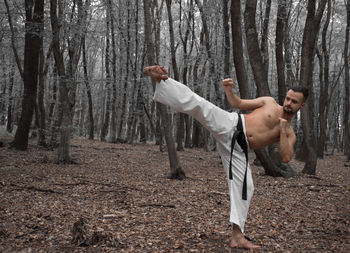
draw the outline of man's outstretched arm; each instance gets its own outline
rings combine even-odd
[[[227,97],[228,102],[234,107],[241,110],[248,111],[256,109],[265,105],[268,100],[273,100],[273,98],[271,97],[261,97],[254,99],[243,99],[239,98],[236,94],[234,94],[232,90],[234,86],[234,81],[230,78],[226,79],[225,78],[222,82],[223,88]]]

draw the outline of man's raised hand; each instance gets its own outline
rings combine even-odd
[[[167,80],[168,78],[168,76],[166,74],[168,73],[166,69],[164,67],[156,65],[152,66],[145,67],[143,70],[143,73],[148,76],[149,76],[157,82],[159,82],[162,80]]]
[[[230,78],[226,78],[228,79],[224,79],[222,82],[223,88],[225,92],[228,91],[232,91],[233,87],[234,87],[234,83],[232,79]]]
[[[281,131],[284,130],[286,130],[289,125],[288,121],[286,119],[280,118],[279,119],[280,123],[280,127]]]

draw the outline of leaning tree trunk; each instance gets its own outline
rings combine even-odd
[[[171,128],[169,115],[167,114],[165,105],[157,103],[157,107],[161,115],[162,125],[164,132],[165,139],[167,144],[169,160],[170,164],[170,173],[169,178],[174,179],[185,179],[185,174],[180,165],[174,141],[172,134],[172,130]],[[154,64],[154,56],[155,54],[154,49],[154,45],[150,35],[151,35],[151,15],[150,10],[151,0],[143,0],[144,6],[145,28],[145,36],[147,51],[147,58],[150,65]],[[155,88],[155,84],[152,80],[153,87]]]
[[[321,0],[318,6],[317,12],[315,14],[315,10],[316,0],[309,0],[307,9],[308,11],[305,25],[304,30],[302,43],[300,75],[300,84],[304,87],[308,88],[311,93],[312,89],[312,76],[314,53],[314,49],[317,36],[320,27],[320,23],[327,0]],[[313,110],[313,100],[311,96],[308,102],[302,111],[302,122],[304,137],[305,144],[307,155],[305,165],[302,172],[308,174],[316,174],[317,156],[315,134],[312,114]]]
[[[22,110],[20,119],[14,139],[11,146],[19,150],[27,150],[28,142],[29,131],[32,119],[36,98],[38,75],[38,71],[40,48],[40,38],[42,34],[44,14],[44,0],[36,0],[33,5],[33,1],[27,0],[25,1],[26,15],[26,19],[25,26],[26,30],[25,37],[24,62],[24,93],[22,103]]]
[[[246,31],[247,45],[249,57],[255,80],[257,86],[258,96],[270,96],[270,91],[268,85],[268,81],[265,63],[261,54],[261,50],[259,49],[258,38],[256,28],[255,17],[257,0],[247,0],[246,4],[246,8],[244,16]],[[291,167],[287,164],[282,164],[280,157],[277,151],[277,143],[266,148],[263,148],[259,150],[255,150],[255,154],[260,161],[264,168],[267,175],[276,176],[282,176],[287,178],[295,175],[295,173]]]

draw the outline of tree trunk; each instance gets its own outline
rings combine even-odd
[[[201,130],[202,128],[200,124],[197,120],[194,120],[193,123],[192,139],[192,143],[193,147],[202,147],[201,142],[200,144],[201,136]],[[198,86],[198,70],[199,60],[198,57],[194,65],[193,73],[193,77],[194,91],[199,95],[201,95],[199,91],[200,90],[195,88]]]
[[[161,31],[161,26],[163,9],[164,3],[166,1],[162,1],[160,6],[158,8],[158,1],[154,0],[153,0],[153,4],[151,8],[153,13],[154,11],[155,13],[155,22],[153,22],[154,36],[155,41],[161,41],[160,35]],[[156,108],[156,103],[152,102],[152,109],[156,109],[156,112],[155,111],[156,117],[156,145],[159,145],[159,148],[162,153],[164,151],[163,140],[164,134],[161,126],[161,122],[159,110],[157,109]],[[160,58],[160,43],[157,43],[153,44],[155,52],[155,58],[154,62],[156,65]]]
[[[126,114],[126,106],[128,102],[127,100],[128,96],[128,87],[129,73],[131,66],[130,52],[131,48],[130,43],[131,40],[130,35],[130,22],[131,24],[130,17],[130,0],[129,0],[127,2],[126,0],[127,17],[126,25],[127,23],[126,32],[126,39],[125,43],[126,59],[125,58],[126,64],[126,71],[124,81],[124,86],[122,90],[121,110],[121,114],[119,124],[118,133],[118,137],[120,141],[124,142],[124,134],[123,130]]]
[[[44,72],[44,54],[43,45],[43,41],[41,38],[40,46],[39,67],[39,78],[38,87],[39,85],[38,93],[38,97],[37,101],[38,109],[40,117],[39,121],[38,138],[38,145],[45,146],[46,146],[45,137],[46,121],[44,103],[44,77],[45,79]]]
[[[173,72],[173,78],[178,81],[179,81],[179,74],[176,59],[176,52],[175,45],[174,32],[172,16],[171,7],[172,9],[172,0],[166,0],[166,4],[168,16],[168,20],[170,39],[170,47],[172,64]],[[177,139],[177,151],[184,151],[183,143],[184,135],[184,114],[179,112],[177,114],[178,119],[177,120],[177,135],[176,133]]]
[[[349,59],[348,61],[349,53],[349,44],[350,22],[350,1],[348,0],[346,2],[347,20],[346,33],[345,37],[344,54],[345,76],[344,93],[345,91],[344,98],[344,118],[343,122],[344,126],[343,140],[344,146],[344,155],[346,155],[348,161],[350,161],[350,128],[349,130],[350,125],[349,121],[350,107],[350,90],[349,69]]]
[[[210,42],[210,36],[209,29],[207,21],[207,17],[205,13],[204,12],[204,6],[206,6],[206,1],[204,1],[203,6],[199,0],[195,0],[195,1],[197,5],[201,16],[204,39],[204,43],[206,51],[208,57],[209,65],[208,81],[207,82],[209,87],[214,82],[214,86],[216,95],[216,103],[214,103],[218,106],[220,106],[224,103],[222,103],[221,92],[220,88],[219,83],[215,74],[216,73],[215,64],[212,53],[212,51],[214,51]]]
[[[319,29],[322,16],[327,0],[322,0],[319,2],[317,11],[315,14],[315,0],[309,0],[307,10],[308,10],[304,30],[302,44],[300,75],[300,84],[304,87],[308,88],[311,93],[313,87],[312,82],[312,75],[315,43]],[[316,174],[317,157],[316,144],[312,112],[313,112],[313,100],[311,95],[309,101],[306,105],[302,111],[302,123],[304,136],[305,146],[306,147],[308,156],[305,165],[303,169],[303,173],[310,174]]]
[[[180,27],[179,29],[180,33],[180,37],[183,47],[183,58],[184,56],[183,63],[182,83],[187,85],[187,77],[189,70],[189,56],[191,51],[192,51],[194,44],[194,39],[190,40],[190,47],[188,50],[188,43],[191,30],[191,22],[193,22],[194,14],[193,9],[194,7],[193,0],[190,1],[186,21],[186,26],[185,35],[183,36],[181,27],[182,23],[182,0],[180,0]],[[186,135],[185,136],[185,148],[190,148],[191,146],[191,118],[188,114],[184,114],[185,130]]]
[[[9,96],[8,100],[7,117],[7,123],[6,128],[9,133],[12,133],[13,128],[12,115],[12,109],[13,97],[12,92],[14,83],[15,69],[14,63],[11,67],[11,69],[9,79],[9,83],[8,96]]]
[[[28,145],[28,137],[34,109],[36,98],[38,75],[38,69],[39,61],[41,32],[43,28],[44,8],[44,0],[35,0],[34,5],[32,0],[25,0],[26,16],[26,21],[25,26],[26,30],[25,37],[24,62],[24,91],[21,116],[15,136],[14,140],[11,146],[19,150],[26,150]]]
[[[248,52],[252,69],[257,87],[258,92],[258,96],[270,96],[270,91],[268,85],[266,69],[264,65],[263,58],[260,51],[259,47],[255,21],[256,6],[257,2],[256,0],[247,0],[246,4],[246,8],[244,16],[245,21],[246,25],[246,32]],[[267,175],[289,177],[296,175],[291,167],[287,164],[282,164],[280,157],[276,149],[276,144],[269,147],[254,151],[257,157],[260,161],[264,168]],[[265,31],[269,31],[266,28]]]
[[[290,1],[286,1],[285,10],[285,18],[283,22],[284,24],[284,56],[286,72],[286,79],[289,86],[293,86],[297,84],[296,78],[293,72],[293,65],[298,69],[298,64],[293,64],[292,64],[292,57],[291,38],[288,25],[289,23],[290,10],[294,2]],[[296,70],[295,73],[299,72]],[[300,50],[295,50],[298,51]]]
[[[329,55],[326,42],[327,36],[327,31],[331,16],[331,0],[328,0],[327,18],[323,28],[322,35],[322,51],[324,55],[319,55],[325,59],[322,61],[320,58],[320,62],[325,62],[324,63],[324,70],[322,71],[320,70],[320,74],[323,74],[320,79],[321,79],[320,84],[319,111],[318,123],[319,127],[318,148],[317,152],[319,158],[323,158],[326,144],[327,129],[328,115],[329,105],[330,99],[328,95],[329,83]],[[323,67],[320,64],[320,68]]]
[[[2,85],[0,85],[1,90],[2,88],[0,95],[0,125],[5,125],[5,114],[4,114],[6,110],[6,92],[8,84],[8,74],[7,65],[3,64],[2,67],[3,74],[2,77]],[[1,60],[4,64],[5,62],[5,56],[2,52],[1,56]],[[1,53],[2,49],[0,49],[0,51]],[[1,38],[0,41],[1,43]]]
[[[267,76],[268,76],[269,66],[269,60],[268,41],[269,21],[270,20],[271,0],[267,0],[266,2],[265,13],[262,30],[261,39],[261,53],[263,64],[264,69]]]
[[[223,13],[222,17],[223,25],[223,54],[224,74],[224,78],[229,78],[230,76],[230,68],[231,70],[230,63],[230,49],[231,51],[230,42],[230,31],[229,20],[228,5],[228,1],[224,0],[223,2],[222,0],[222,9]],[[231,107],[228,101],[226,95],[224,98],[224,107],[227,111]]]
[[[223,51],[224,65],[224,77],[229,79],[230,75],[230,29],[229,22],[228,5],[228,1],[224,0],[223,2],[222,0],[222,7],[223,13],[222,17],[223,21],[223,35],[224,47]],[[226,103],[225,104],[225,108],[227,104],[228,106],[227,99],[225,99]]]
[[[52,147],[56,147],[58,144],[57,140],[58,130],[60,124],[58,115],[61,115],[60,111],[61,111],[58,105],[59,103],[57,97],[57,84],[58,76],[56,64],[55,62],[53,69],[53,74],[52,91],[52,95],[51,102],[49,108],[49,121],[48,125],[50,126],[50,133],[51,137],[49,142],[49,146]]]
[[[89,80],[87,66],[86,47],[85,36],[84,36],[82,41],[83,51],[83,63],[84,79],[84,83],[85,83],[88,100],[88,107],[89,127],[89,136],[88,138],[92,140],[94,139],[94,127],[93,108],[92,97],[91,88],[89,82]]]
[[[139,52],[138,48],[139,44],[138,35],[139,31],[138,26],[139,10],[139,6],[138,1],[134,1],[136,10],[135,9],[134,18],[134,41],[135,45],[134,50],[134,61],[131,67],[132,68],[133,78],[134,79],[133,84],[132,98],[131,103],[129,109],[129,113],[130,111],[128,122],[127,139],[128,143],[132,144],[134,140],[136,127],[136,123],[138,118],[138,94],[140,87],[137,72],[138,74],[138,63],[139,59],[138,56]],[[141,108],[140,112],[142,112],[142,106],[139,108]]]
[[[280,0],[282,1],[278,1],[277,19],[276,26],[276,40],[275,38],[276,56],[277,73],[278,81],[278,101],[280,105],[283,105],[284,99],[285,96],[287,92],[285,80],[285,65],[283,48],[285,31],[284,32],[285,27],[286,13],[286,0]]]
[[[265,71],[264,63],[263,59],[258,42],[258,36],[256,28],[256,17],[255,19],[256,12],[256,8],[257,0],[246,0],[246,7],[244,15],[247,43],[248,52],[252,69],[257,86],[258,96],[270,96],[270,93],[268,85],[267,74]]]
[[[15,37],[11,14],[10,8],[7,0],[4,0],[7,12],[9,25],[10,26],[11,36],[11,44],[14,55],[19,72],[23,81],[24,78],[24,72],[22,68],[21,61],[18,55],[17,49],[15,45]],[[32,0],[28,0],[30,1],[25,1],[26,10],[27,8],[27,3],[31,5],[33,5]],[[32,8],[32,6],[29,7]],[[26,31],[28,31],[27,28]]]
[[[106,141],[106,137],[107,135],[110,122],[110,112],[111,108],[110,95],[111,84],[110,63],[110,35],[109,37],[110,31],[110,13],[107,7],[106,10],[106,38],[105,59],[105,70],[106,74],[105,93],[105,102],[106,104],[105,109],[105,113],[101,129],[101,133],[100,136],[101,141]]]
[[[110,131],[111,142],[115,143],[117,138],[117,134],[116,130],[117,126],[117,58],[116,49],[117,51],[115,35],[114,18],[113,4],[111,0],[108,0],[107,11],[108,12],[109,12],[108,16],[110,20],[111,37],[112,53],[112,82],[111,107],[111,127],[110,125],[111,133]]]
[[[161,116],[162,124],[166,142],[167,143],[168,153],[170,165],[170,173],[169,178],[174,179],[185,179],[185,174],[180,165],[172,134],[172,131],[170,123],[170,119],[166,111],[166,107],[164,105],[157,103],[157,107],[159,111]],[[151,16],[150,12],[151,8],[151,0],[143,0],[144,6],[145,28],[145,37],[146,43],[148,64],[153,66],[154,62],[154,58],[155,54],[154,49],[154,45],[150,35],[151,35]],[[154,81],[152,81],[153,87],[155,87]]]
[[[58,163],[70,163],[69,146],[69,142],[71,130],[72,117],[70,111],[71,104],[69,100],[68,91],[68,83],[64,63],[63,56],[60,47],[60,29],[58,24],[57,9],[57,0],[50,0],[51,5],[50,7],[51,23],[53,35],[53,52],[59,78],[59,117],[59,121],[61,126],[60,131],[60,141],[58,151]],[[63,14],[62,6],[59,6],[59,12],[60,16]]]
[[[239,88],[240,96],[243,100],[249,98],[248,85],[248,78],[244,60],[243,51],[244,53],[243,47],[243,43],[242,39],[243,33],[242,34],[241,15],[241,4],[240,0],[231,0],[231,18],[232,40],[233,56],[236,73],[237,80]]]

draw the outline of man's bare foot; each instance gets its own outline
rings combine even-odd
[[[235,248],[242,248],[252,250],[256,249],[260,249],[260,246],[255,245],[246,239],[241,230],[239,226],[235,224],[234,223],[232,227],[233,229],[233,234],[232,238],[230,242],[230,247]]]
[[[235,236],[231,239],[230,243],[230,247],[235,248],[242,248],[251,250],[260,249],[261,247],[257,245],[255,245],[249,241],[242,235],[243,236]]]
[[[154,66],[150,66],[146,67],[143,69],[143,73],[148,76],[149,76],[156,81],[159,82],[162,80],[167,80],[168,78],[168,76],[166,74],[168,73],[166,69],[165,68],[161,66],[156,65]]]

